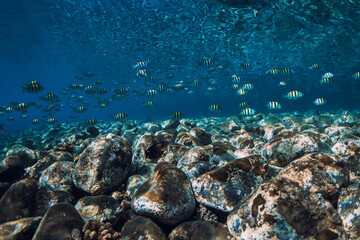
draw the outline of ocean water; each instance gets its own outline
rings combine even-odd
[[[0,6],[0,97],[2,134],[11,133],[31,128],[33,119],[39,119],[38,125],[48,129],[47,119],[53,118],[60,122],[83,122],[89,119],[100,121],[114,121],[113,116],[118,113],[127,113],[128,119],[147,120],[170,119],[173,112],[180,111],[187,118],[239,115],[241,109],[236,106],[241,102],[245,102],[258,113],[282,112],[331,111],[359,109],[360,97],[360,80],[352,76],[360,70],[359,60],[360,42],[360,5],[359,1],[277,0],[252,1],[240,0],[236,1],[190,0],[181,1],[159,0],[61,0],[38,0],[34,1],[2,0]],[[169,94],[161,93],[151,98],[144,96],[145,91],[156,88],[160,83],[172,90],[176,84],[182,84],[185,89]],[[241,76],[240,88],[243,84],[250,83],[255,87],[244,96],[238,96],[232,88],[232,75]],[[86,94],[83,89],[71,90],[70,84],[80,84],[109,90],[106,94]],[[138,68],[132,68],[136,63],[152,59],[144,69],[149,72],[148,76],[156,77],[155,82],[137,75]],[[45,88],[42,92],[34,94],[22,90],[27,82],[37,80]],[[5,112],[5,107],[15,107],[14,102],[30,104],[26,112],[16,111],[9,113]],[[296,101],[283,98],[284,94],[294,90],[301,91],[305,95]],[[53,104],[39,99],[51,91],[62,100]],[[127,95],[114,101],[112,88],[125,88],[129,90]],[[266,72],[270,69],[283,69],[290,68],[295,73],[271,75]],[[333,73],[332,84],[320,84],[321,77],[328,72]],[[278,101],[282,107],[279,111],[266,108],[268,101]],[[222,112],[212,112],[207,108],[211,103],[221,106]],[[156,108],[146,108],[141,105],[150,99],[156,103]],[[43,109],[50,104],[57,105],[53,115]],[[326,99],[326,104],[317,106],[312,102],[319,97]],[[87,108],[85,113],[77,113],[72,106]],[[99,108],[99,100],[106,102],[106,108]],[[210,59],[213,65],[209,68],[203,64]],[[318,70],[309,69],[312,64],[319,64]],[[250,63],[250,67],[243,70],[242,63]],[[191,84],[195,79],[199,81],[199,88]],[[92,78],[84,76],[85,72],[94,73]],[[278,86],[281,81],[286,82],[286,86]],[[76,100],[83,95],[83,101]],[[80,81],[76,76],[83,76]]]

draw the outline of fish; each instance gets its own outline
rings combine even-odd
[[[80,107],[75,108],[75,111],[79,113],[85,113],[87,110],[88,109],[83,106],[78,106]]]
[[[85,121],[85,124],[88,126],[93,126],[97,124],[97,121],[94,119],[89,119]]]
[[[13,117],[8,117],[7,119],[8,121],[12,121],[16,119]]]
[[[332,73],[328,72],[324,74],[323,74],[322,78],[332,78],[334,75]]]
[[[266,71],[266,74],[272,75],[276,75],[280,73],[281,72],[277,69],[270,69]]]
[[[281,108],[281,107],[280,103],[279,103],[275,101],[271,101],[266,104],[266,105],[268,109],[275,110],[280,110]]]
[[[325,98],[318,98],[316,99],[315,99],[313,103],[316,105],[323,105],[327,102]]]
[[[279,81],[279,86],[286,86],[286,82],[282,81],[280,83]]]
[[[85,78],[82,76],[78,75],[74,77],[79,80],[83,80]]]
[[[309,69],[314,70],[320,69],[319,68],[319,64],[313,63],[315,64],[312,64],[309,68]]]
[[[39,123],[39,119],[33,119],[32,122],[32,124],[38,124]]]
[[[237,90],[241,87],[237,84],[235,83],[233,84],[232,84],[231,88]]]
[[[24,103],[18,103],[17,105],[16,103],[15,110],[17,111],[26,112],[29,107],[29,105]]]
[[[157,105],[152,101],[147,101],[143,104],[142,105],[143,107],[152,108],[153,108]]]
[[[240,64],[243,69],[245,70],[250,69],[251,65],[250,63],[246,62]]]
[[[98,92],[100,94],[105,94],[109,91],[107,89],[103,88],[101,89],[99,89]]]
[[[70,88],[74,89],[78,89],[83,88],[83,85],[81,84],[72,84],[71,83]]]
[[[90,85],[85,87],[83,92],[85,92],[87,94],[96,94],[98,92],[96,88],[93,86]]]
[[[145,78],[147,80],[153,82],[157,81],[157,78],[153,76],[149,76]]]
[[[51,92],[47,94],[41,98],[42,100],[50,102],[57,102],[62,100],[57,96]]]
[[[248,84],[244,84],[242,88],[246,90],[251,90],[255,87],[251,84],[249,82]]]
[[[293,74],[296,72],[292,69],[290,68],[284,68],[282,69],[281,69],[280,73],[284,75],[288,75]]]
[[[218,105],[214,104],[212,104],[208,106],[208,109],[212,112],[221,112],[222,110],[222,108]]]
[[[58,121],[57,120],[53,118],[49,118],[48,120],[47,118],[47,123],[50,124],[54,124]]]
[[[23,117],[21,118],[25,119],[29,117],[29,115],[25,114],[21,116]]]
[[[103,83],[101,82],[103,81],[98,80],[98,81],[93,82],[98,85]]]
[[[291,91],[284,95],[283,96],[284,98],[293,99],[291,100],[296,100],[302,97],[303,97],[303,93],[296,90],[292,91]]]
[[[178,67],[174,64],[173,64],[169,66],[170,67],[168,68],[173,70],[177,68]]]
[[[43,91],[44,89],[38,81],[30,81],[28,82],[27,82],[23,88],[24,91],[31,93],[39,93]]]
[[[239,76],[234,76],[232,80],[233,83],[239,84],[241,81],[241,77]]]
[[[214,66],[214,63],[210,60],[206,60],[202,61],[203,65],[208,68],[210,68]]]
[[[191,86],[198,87],[200,86],[200,82],[197,80],[193,80],[191,84],[193,85]]]
[[[83,75],[86,77],[91,78],[95,75],[91,72],[89,70],[88,72],[84,72]]]
[[[360,72],[357,72],[353,74],[353,78],[356,79],[360,79]]]
[[[242,102],[237,105],[239,108],[244,108],[248,107],[248,104],[246,102]]]
[[[128,115],[124,113],[119,113],[114,116],[114,120],[126,120],[128,117]]]
[[[145,69],[141,69],[139,70],[138,70],[136,75],[139,77],[147,77],[150,73]]]
[[[247,116],[249,116],[255,114],[255,110],[251,108],[247,108],[243,109],[240,113],[240,115]]]
[[[11,113],[15,111],[15,109],[11,107],[6,107],[5,110],[6,113]]]
[[[117,88],[113,89],[113,91],[114,91],[118,94],[119,94],[123,95],[128,94],[129,90],[126,88],[115,89]]]
[[[322,79],[321,77],[320,84],[326,85],[332,83],[332,78],[324,77],[326,78],[323,77]]]
[[[146,59],[148,60],[138,62],[134,65],[133,66],[134,70],[136,68],[143,68],[145,67],[150,63],[151,59]]]
[[[236,93],[238,95],[246,95],[247,93],[247,91],[245,89],[241,88],[237,90]]]
[[[155,90],[159,92],[164,92],[165,90],[165,86],[164,85],[160,85],[156,87]]]
[[[149,89],[151,90],[147,90],[145,93],[145,96],[149,97],[153,97],[157,95],[159,93],[155,90],[153,89]]]
[[[184,89],[184,85],[182,84],[177,84],[174,86],[174,90],[176,91],[180,91]]]
[[[171,114],[171,118],[176,120],[180,119],[184,117],[183,113],[179,112],[174,112]]]

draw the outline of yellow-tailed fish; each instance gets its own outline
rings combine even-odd
[[[277,75],[281,72],[277,69],[270,69],[266,71],[267,74],[272,75]]]
[[[250,69],[251,65],[250,63],[246,62],[240,64],[244,70]]]
[[[327,102],[325,98],[318,98],[316,99],[315,99],[313,103],[316,105],[323,105]]]
[[[319,68],[319,64],[315,64],[317,63],[313,64],[309,67],[309,69],[314,70],[320,69]]]
[[[246,90],[251,90],[255,87],[251,84],[249,84],[251,83],[245,84],[241,87]]]
[[[245,89],[241,88],[242,89],[238,89],[236,92],[237,95],[246,95],[247,93],[247,91]]]
[[[184,117],[184,115],[180,112],[174,112],[171,114],[171,118],[174,119],[180,119]]]
[[[324,74],[323,74],[322,78],[332,78],[334,75],[332,73],[328,72]]]
[[[281,108],[281,107],[280,103],[279,103],[275,101],[272,101],[268,102],[266,106],[267,106],[268,109],[275,110],[280,110]]]
[[[44,89],[38,81],[30,81],[26,83],[24,87],[23,86],[24,91],[31,93],[38,93],[42,91]]]
[[[327,85],[331,83],[332,83],[332,78],[325,77],[327,78],[321,78],[320,83],[320,84]]]
[[[237,105],[239,108],[244,108],[248,107],[248,104],[246,102],[242,102]]]
[[[84,72],[84,74],[82,74],[86,77],[91,78],[95,75],[91,72],[89,70],[88,72]]]
[[[124,113],[119,113],[115,115],[114,118],[116,120],[126,120],[128,117],[128,115]]]
[[[360,79],[360,72],[356,72],[353,76],[353,78],[358,79]]]
[[[213,104],[212,104],[208,106],[208,109],[213,112],[221,112],[222,110],[222,109],[219,105]]]
[[[246,108],[244,109],[239,113],[244,116],[249,116],[255,114],[255,110],[251,108]]]
[[[279,86],[286,86],[286,82],[282,81],[280,83],[279,81]]]
[[[50,124],[54,124],[58,121],[57,120],[53,118],[49,118],[48,120],[47,118],[47,123]]]
[[[152,89],[149,90],[145,92],[145,96],[149,97],[153,97],[157,95],[158,93],[156,90]]]
[[[93,126],[97,124],[97,121],[94,119],[89,119],[85,121],[85,124],[88,126]]]
[[[147,101],[141,106],[149,108],[153,108],[157,105],[152,101]]]
[[[303,93],[299,91],[295,90],[293,91],[291,91],[287,93],[284,95],[283,96],[284,98],[293,99],[291,100],[296,100],[302,97],[303,97]]]

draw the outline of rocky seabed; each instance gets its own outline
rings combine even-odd
[[[100,123],[95,126],[87,127],[75,123],[63,124],[40,130],[29,130],[25,133],[20,133],[1,145],[3,152],[0,168],[0,239],[38,240],[59,239],[152,239],[156,240],[213,239],[314,239],[319,240],[342,239],[360,239],[360,182],[359,178],[360,140],[360,112],[339,111],[335,113],[318,112],[274,114],[258,114],[247,117],[188,119],[147,122],[133,121]]]

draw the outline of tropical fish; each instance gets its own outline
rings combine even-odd
[[[184,89],[184,88],[183,84],[177,84],[174,86],[174,90],[176,91],[180,91]]]
[[[159,92],[164,92],[165,90],[165,86],[164,85],[160,85],[156,87],[155,90]]]
[[[97,124],[97,121],[94,119],[89,119],[85,121],[85,124],[88,126],[93,126]]]
[[[134,65],[133,64],[133,68],[144,68],[145,67],[150,63],[151,59],[148,59],[144,61],[141,61],[137,63]]]
[[[353,76],[353,78],[358,79],[360,79],[360,72],[356,72]]]
[[[43,97],[40,99],[50,102],[56,102],[60,101],[60,98],[51,92],[47,94]]]
[[[284,95],[283,96],[284,98],[293,99],[291,100],[296,100],[302,97],[303,95],[303,93],[296,90],[292,91],[291,91]]]
[[[202,62],[204,66],[209,68],[213,67],[214,63],[210,60],[205,60]]]
[[[241,81],[241,77],[239,76],[233,75],[233,77],[232,82],[235,83],[239,84]]]
[[[88,85],[90,86],[86,86],[84,90],[85,93],[88,94],[96,94],[98,92],[96,88],[94,86]]]
[[[113,91],[114,91],[118,94],[124,95],[128,93],[129,91],[129,90],[125,88],[115,89],[117,88],[113,89]]]
[[[91,72],[84,72],[84,74],[82,74],[86,77],[91,78],[95,75]]]
[[[321,78],[320,83],[321,84],[326,85],[332,83],[332,78],[324,77],[326,78]]]
[[[272,75],[276,75],[280,73],[281,72],[277,69],[270,69],[266,71],[267,74]]]
[[[22,103],[18,103],[17,105],[16,103],[15,110],[17,111],[26,112],[29,106],[28,104]]]
[[[50,124],[54,124],[58,121],[57,120],[53,118],[49,118],[48,120],[47,118],[47,123]]]
[[[74,77],[79,80],[85,79],[83,78],[85,77],[78,75]]]
[[[334,75],[332,73],[328,72],[324,74],[323,74],[322,78],[332,78]]]
[[[147,101],[141,106],[149,108],[153,108],[157,105],[152,101]]]
[[[242,88],[246,90],[251,90],[255,87],[251,84],[249,82],[248,84],[244,84]]]
[[[15,109],[11,107],[6,107],[5,110],[6,113],[10,113],[15,111]]]
[[[171,114],[171,118],[174,119],[180,119],[184,117],[184,115],[180,112],[174,112]]]
[[[239,108],[244,108],[248,107],[248,104],[246,102],[242,102],[237,105]]]
[[[246,95],[247,93],[247,91],[245,89],[241,88],[237,90],[236,93],[238,95]]]
[[[8,121],[12,121],[16,119],[13,117],[8,117],[7,119]]]
[[[325,98],[318,98],[316,99],[315,99],[313,103],[316,105],[323,105],[327,102]]]
[[[279,86],[286,86],[286,82],[282,81],[280,83],[279,81]]]
[[[159,93],[155,90],[153,89],[149,89],[151,90],[147,90],[145,93],[145,96],[149,97],[153,97],[157,95]]]
[[[251,108],[246,108],[244,109],[239,113],[244,116],[249,116],[255,114],[255,110]]]
[[[35,81],[31,81],[27,82],[23,88],[26,91],[30,93],[38,93],[42,91],[44,89],[39,82]]]
[[[249,69],[251,65],[249,64],[251,63],[245,62],[240,64],[244,70],[245,70]]]
[[[114,118],[116,120],[126,120],[128,117],[128,115],[124,113],[119,113],[115,115]]]
[[[142,77],[147,77],[150,73],[145,69],[141,69],[137,71],[137,76]]]
[[[281,71],[281,74],[286,75],[294,74],[296,72],[292,69],[288,68],[283,68],[285,69],[281,69],[280,73]]]
[[[33,119],[32,122],[32,124],[38,124],[39,123],[39,119]]]
[[[177,68],[178,67],[174,64],[172,64],[169,66],[170,67],[168,68],[173,70]]]
[[[103,88],[101,89],[99,89],[98,92],[100,94],[105,94],[109,91],[107,89]]]
[[[232,87],[230,88],[237,90],[241,87],[237,84],[236,83],[232,84]]]
[[[193,80],[192,85],[195,87],[199,87],[200,83],[198,80]]]
[[[271,101],[269,102],[268,102],[266,106],[267,106],[268,109],[276,110],[280,110],[281,109],[281,105],[277,102],[275,101]]]
[[[213,112],[221,112],[222,110],[222,109],[219,105],[213,104],[212,104],[208,106],[208,109]]]
[[[320,69],[319,68],[319,64],[315,64],[317,63],[313,64],[308,68],[314,70]]]
[[[75,89],[79,89],[83,87],[83,85],[81,84],[72,84],[71,83],[70,88]]]
[[[83,106],[78,106],[80,107],[75,108],[75,111],[79,113],[85,113],[87,110],[88,109]]]

